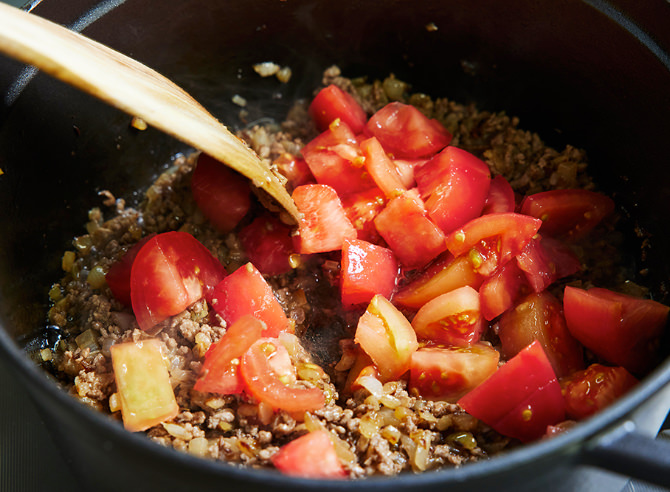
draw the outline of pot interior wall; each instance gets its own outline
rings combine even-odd
[[[414,85],[414,89],[522,117],[520,127],[539,132],[546,142],[560,148],[569,143],[586,149],[599,182],[634,218],[625,227],[639,226],[652,235],[645,259],[638,254],[640,238],[631,239],[631,253],[639,262],[639,269],[650,268],[645,278],[657,299],[667,302],[670,214],[662,213],[670,201],[665,140],[670,133],[670,73],[665,59],[597,9],[610,4],[575,1],[541,3],[531,0],[409,1],[364,2],[343,0],[337,2],[261,0],[247,1],[163,0],[157,2],[128,0],[88,27],[84,33],[134,57],[174,79],[228,125],[238,126],[238,108],[230,100],[237,93],[249,101],[250,118],[265,116],[281,119],[293,100],[310,96],[325,68],[336,63],[347,76],[385,77],[390,72]],[[130,118],[44,75],[37,74],[16,100],[6,99],[0,113],[0,234],[0,317],[3,328],[17,338],[44,326],[44,304],[50,284],[58,277],[62,251],[69,248],[72,237],[83,233],[87,210],[102,203],[98,191],[106,189],[131,201],[184,145],[154,131],[137,132],[129,127]],[[74,2],[43,2],[35,12],[69,25],[96,3],[81,0]],[[287,85],[257,76],[251,65],[265,60],[289,66],[294,74]],[[8,95],[21,66],[0,57],[0,93]],[[669,10],[665,2],[650,2],[645,17],[651,29],[656,27],[653,12]]]

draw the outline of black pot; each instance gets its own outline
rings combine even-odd
[[[630,1],[436,0],[337,1],[297,0],[211,1],[207,0],[105,1],[40,2],[33,12],[72,27],[159,70],[189,91],[219,118],[234,127],[238,108],[229,101],[236,92],[250,101],[251,115],[281,118],[295,97],[309,97],[323,69],[336,62],[347,75],[385,76],[390,72],[414,84],[414,89],[522,117],[522,127],[539,132],[549,144],[560,147],[568,143],[587,149],[599,184],[614,195],[630,218],[631,251],[638,251],[634,228],[648,232],[650,247],[638,265],[658,301],[668,302],[670,231],[667,140],[670,135],[670,4],[663,0]],[[220,490],[226,488],[290,490],[481,490],[578,490],[585,487],[591,465],[670,486],[670,447],[652,438],[670,407],[670,349],[664,343],[664,361],[624,399],[560,437],[525,446],[485,462],[425,474],[340,482],[316,482],[285,477],[271,471],[244,469],[194,458],[157,445],[78,403],[59,389],[23,354],[20,341],[43,325],[48,286],[59,274],[60,256],[86,220],[86,211],[101,202],[96,192],[104,188],[131,199],[184,145],[152,130],[136,132],[129,128],[129,117],[57,81],[0,56],[0,93],[5,97],[0,113],[0,261],[0,351],[32,396],[85,487],[97,490]],[[293,77],[286,86],[257,76],[250,67],[265,60],[292,67]]]

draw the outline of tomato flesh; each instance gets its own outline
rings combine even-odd
[[[194,200],[204,215],[220,232],[225,233],[233,230],[250,209],[251,203],[249,185],[247,179],[232,170],[225,165],[206,154],[202,153],[198,158],[196,166],[192,176],[191,187]]]
[[[341,286],[341,294],[343,306],[349,306],[369,303],[376,293],[386,298],[390,298],[395,289],[398,272],[398,264],[394,254],[391,250],[359,240],[345,240],[342,251]]]
[[[530,285],[535,292],[541,292],[557,280],[576,273],[581,270],[581,262],[568,246],[559,240],[548,237],[542,237],[538,235],[529,242],[523,250],[516,258],[518,266],[524,273]]]
[[[501,353],[504,358],[511,358],[532,342],[538,340],[550,361],[555,372],[558,377],[564,377],[584,367],[582,347],[573,337],[567,328],[561,303],[549,292],[545,291],[540,293],[532,293],[524,298],[512,309],[503,314],[499,322],[499,335],[501,343]]]
[[[376,184],[388,198],[393,198],[400,195],[407,190],[403,183],[395,165],[386,153],[377,139],[374,137],[363,141],[360,145],[365,161],[365,166],[368,172]]]
[[[325,131],[333,121],[339,119],[343,121],[351,128],[354,133],[358,134],[362,132],[367,122],[367,116],[365,112],[351,94],[344,91],[335,85],[331,84],[319,91],[310,104],[308,110],[317,127],[321,131]]]
[[[306,184],[312,184],[316,182],[306,162],[303,158],[288,153],[284,153],[272,162],[278,170],[287,180],[286,187],[289,192],[291,192],[297,187]]]
[[[428,217],[421,199],[416,189],[412,189],[393,199],[387,204],[386,208],[379,213],[374,220],[375,225],[379,233],[396,255],[401,264],[408,268],[418,268],[424,266],[446,249],[444,234]]]
[[[418,349],[412,356],[410,371],[409,390],[411,394],[415,396],[419,395],[427,399],[454,402],[483,382],[498,369],[499,352],[489,345],[482,343],[476,343],[468,347],[454,348],[447,348],[427,347]]]
[[[623,367],[612,367],[594,363],[587,368],[561,380],[561,384],[566,403],[567,416],[576,420],[582,420],[605,408],[624,395],[638,383],[637,379],[633,376]]]
[[[345,194],[340,197],[346,215],[357,232],[357,238],[371,243],[378,244],[382,242],[381,237],[377,231],[374,222],[375,217],[383,210],[386,204],[385,194],[378,188],[376,187],[365,191]]]
[[[450,145],[422,166],[415,170],[415,179],[429,215],[434,222],[441,228],[443,232],[448,233],[480,215],[486,202],[490,185],[490,169],[485,163],[470,153]]]
[[[634,374],[643,374],[655,364],[659,356],[658,351],[661,335],[666,325],[669,308],[653,300],[641,299],[600,288],[592,288],[588,290],[567,286],[564,291],[564,307],[567,326],[573,336],[594,353],[611,364],[622,366]]]
[[[347,475],[338,457],[328,432],[324,430],[317,430],[304,435],[284,445],[271,458],[273,465],[284,474],[306,478],[323,479],[341,479],[346,477]]]
[[[500,213],[510,213],[515,211],[516,207],[515,193],[509,182],[501,175],[496,175],[491,181],[487,198],[481,214]]]
[[[345,240],[357,238],[358,233],[348,218],[336,191],[328,185],[315,184],[300,186],[293,193],[293,198],[299,210],[303,215],[299,220],[299,235],[297,239],[299,252],[307,254],[340,250]]]
[[[116,299],[126,306],[131,306],[131,289],[130,282],[132,265],[140,249],[156,234],[152,234],[143,238],[129,249],[122,257],[111,266],[105,277],[106,282]]]
[[[263,275],[278,275],[291,271],[290,257],[294,250],[293,240],[291,236],[291,228],[272,215],[266,214],[256,218],[251,223],[240,230],[239,237],[242,246],[250,261]]]
[[[490,321],[502,314],[513,306],[528,288],[528,285],[523,272],[518,266],[516,262],[510,261],[504,265],[495,273],[484,281],[479,288],[481,308],[482,315],[486,320]]]
[[[539,342],[535,341],[503,365],[492,375],[464,396],[458,400],[458,404],[466,411],[502,434],[526,442],[541,438],[549,425],[554,425],[565,420],[565,405],[560,386],[552,367]]]
[[[256,341],[243,355],[240,370],[247,392],[259,401],[267,404],[276,409],[280,409],[289,412],[300,412],[315,411],[325,406],[325,398],[321,389],[294,387],[285,384],[281,377],[273,369],[271,359],[282,351],[286,350],[277,339],[263,338]]]
[[[140,328],[145,331],[149,331],[155,326],[168,318],[181,312],[189,306],[204,297],[210,299],[214,288],[227,275],[224,267],[204,246],[188,233],[175,231],[160,234],[151,238],[139,251],[132,265],[130,282],[132,307]]]
[[[247,263],[228,276],[215,287],[212,298],[212,308],[230,325],[246,315],[251,315],[264,322],[266,327],[263,333],[263,337],[276,337],[283,332],[293,333],[293,325],[288,319],[270,286],[253,264]]]
[[[341,194],[366,190],[374,186],[374,182],[367,173],[362,155],[356,137],[347,124],[337,119],[331,124],[327,130],[303,147],[302,154],[318,184],[329,185]]]
[[[470,286],[464,286],[441,295],[433,299],[421,307],[412,321],[412,326],[420,339],[428,340],[436,343],[463,347],[478,342],[485,327],[480,311],[480,304],[479,293]]]
[[[359,319],[354,339],[370,357],[375,364],[384,380],[396,380],[406,372],[410,366],[412,353],[417,350],[418,344],[415,332],[408,320],[384,297],[376,295],[372,300],[364,314]]]
[[[410,308],[418,308],[440,295],[467,285],[477,289],[482,282],[482,277],[475,272],[470,261],[465,257],[455,258],[447,251],[416,277],[402,287],[393,298],[393,303]]]
[[[239,371],[240,361],[245,352],[261,337],[266,328],[265,323],[252,316],[246,314],[230,325],[220,340],[210,346],[206,354],[200,375],[194,386],[194,390],[222,394],[241,394],[245,387],[244,382]]]
[[[614,203],[609,197],[592,191],[580,189],[564,189],[562,190],[551,190],[527,196],[523,201],[520,208],[521,213],[542,219],[542,233],[554,237],[565,237],[571,239],[581,238],[614,211]]]
[[[377,138],[385,149],[397,158],[405,158],[409,159],[424,158],[435,154],[448,145],[452,137],[450,133],[436,120],[430,120],[417,109],[412,106],[397,102],[392,102],[380,109],[368,120],[366,128],[367,133]]]
[[[463,227],[452,232],[446,238],[447,249],[455,256],[460,256],[467,253],[476,271],[485,276],[489,276],[523,250],[523,249],[538,231],[541,225],[541,221],[532,217],[515,213],[503,213],[501,214],[490,214],[479,217],[468,222]]]

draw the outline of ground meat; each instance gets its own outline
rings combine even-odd
[[[176,418],[147,430],[147,436],[158,443],[197,455],[253,466],[269,466],[271,458],[283,444],[313,429],[327,429],[338,443],[338,453],[351,477],[425,470],[483,459],[517,443],[496,433],[451,403],[427,401],[409,394],[403,381],[384,384],[382,395],[375,396],[363,388],[347,395],[342,386],[352,362],[346,358],[354,322],[336,309],[330,279],[337,276],[338,263],[321,259],[319,263],[300,266],[290,273],[268,279],[282,307],[296,326],[296,333],[305,336],[306,351],[292,357],[297,365],[310,363],[310,357],[331,361],[319,381],[300,381],[306,387],[320,386],[332,397],[325,407],[301,419],[284,412],[268,412],[267,408],[238,396],[201,393],[193,389],[208,348],[226,332],[226,323],[201,300],[163,324],[156,337],[161,340],[180,411]],[[146,338],[131,312],[117,301],[95,272],[104,272],[143,236],[173,230],[189,231],[231,272],[248,261],[236,233],[222,235],[212,228],[194,203],[189,189],[196,156],[181,156],[149,188],[142,203],[134,210],[108,191],[100,193],[107,211],[96,208],[90,212],[86,235],[74,239],[73,250],[64,254],[65,277],[52,288],[49,323],[59,327],[63,335],[50,354],[51,369],[69,391],[93,406],[120,418],[110,352],[113,343]],[[592,188],[584,152],[569,146],[561,151],[548,148],[536,134],[519,129],[519,119],[446,100],[410,92],[410,86],[390,76],[385,82],[343,78],[337,66],[325,71],[322,83],[333,83],[352,94],[370,115],[392,99],[413,104],[429,117],[438,119],[453,135],[453,143],[487,161],[493,175],[502,174],[519,193],[532,193],[553,188]],[[283,153],[298,154],[303,144],[317,134],[304,103],[297,103],[281,125],[254,126],[239,133],[269,165]],[[582,245],[582,257],[590,262],[588,274],[593,279],[611,272],[618,259],[616,234],[604,234],[600,244]],[[326,351],[308,340],[317,331],[336,331],[336,340]],[[332,353],[343,358],[337,365]]]

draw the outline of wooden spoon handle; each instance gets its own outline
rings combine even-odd
[[[265,190],[279,202],[295,220],[300,215],[292,199],[279,179],[251,149],[217,120],[185,91],[152,69],[108,47],[45,19],[0,2],[0,52],[24,63],[33,65],[54,77],[78,88],[131,115],[139,117],[150,125],[210,155],[251,179],[254,185]]]

